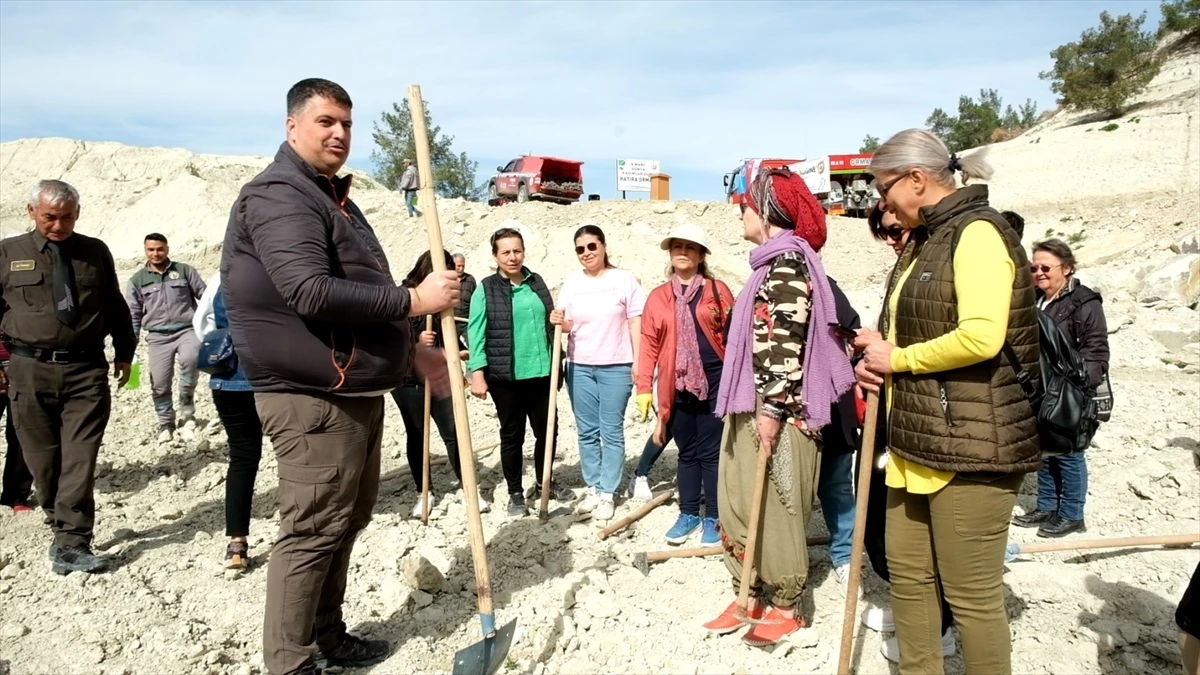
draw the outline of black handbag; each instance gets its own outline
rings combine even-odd
[[[205,335],[199,346],[198,361],[198,369],[210,375],[231,375],[237,372],[238,362],[231,336],[227,328],[218,328]]]

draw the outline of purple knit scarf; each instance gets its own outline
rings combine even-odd
[[[753,370],[753,311],[756,295],[765,282],[772,260],[788,251],[802,253],[807,266],[812,287],[811,307],[803,367],[801,398],[804,403],[807,428],[817,431],[831,421],[831,406],[854,385],[855,379],[843,342],[833,329],[837,324],[835,303],[821,260],[805,240],[786,230],[751,250],[749,258],[753,273],[739,294],[733,312],[715,414],[719,417],[737,413],[753,413],[756,409],[756,386]]]

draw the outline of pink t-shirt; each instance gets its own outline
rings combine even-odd
[[[632,274],[622,269],[609,269],[598,277],[590,277],[581,269],[565,280],[560,290],[557,307],[565,311],[566,319],[573,323],[569,336],[567,358],[577,364],[596,365],[630,364],[634,360],[628,320],[642,315],[646,298],[645,294]]]

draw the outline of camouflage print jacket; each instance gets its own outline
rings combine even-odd
[[[772,263],[765,282],[756,295],[753,325],[753,364],[758,394],[765,399],[782,399],[782,403],[791,410],[797,423],[805,416],[801,401],[804,351],[807,338],[811,288],[806,263],[797,253],[786,253],[776,258]]]

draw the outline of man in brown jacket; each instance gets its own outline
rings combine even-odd
[[[348,634],[342,616],[348,566],[355,537],[369,523],[378,492],[384,409],[382,396],[399,385],[411,362],[444,393],[448,391],[448,373],[439,351],[411,352],[406,317],[437,312],[457,304],[460,287],[454,270],[432,274],[414,290],[396,286],[381,245],[362,212],[348,197],[352,176],[337,177],[350,151],[352,102],[343,88],[329,80],[303,79],[287,92],[287,136],[272,164],[243,187],[231,211],[223,250],[221,278],[235,350],[256,396],[257,409],[278,459],[281,530],[269,558],[263,644],[265,665],[271,674],[312,673],[322,666],[366,667],[386,660],[391,646],[384,640],[367,640]]]

